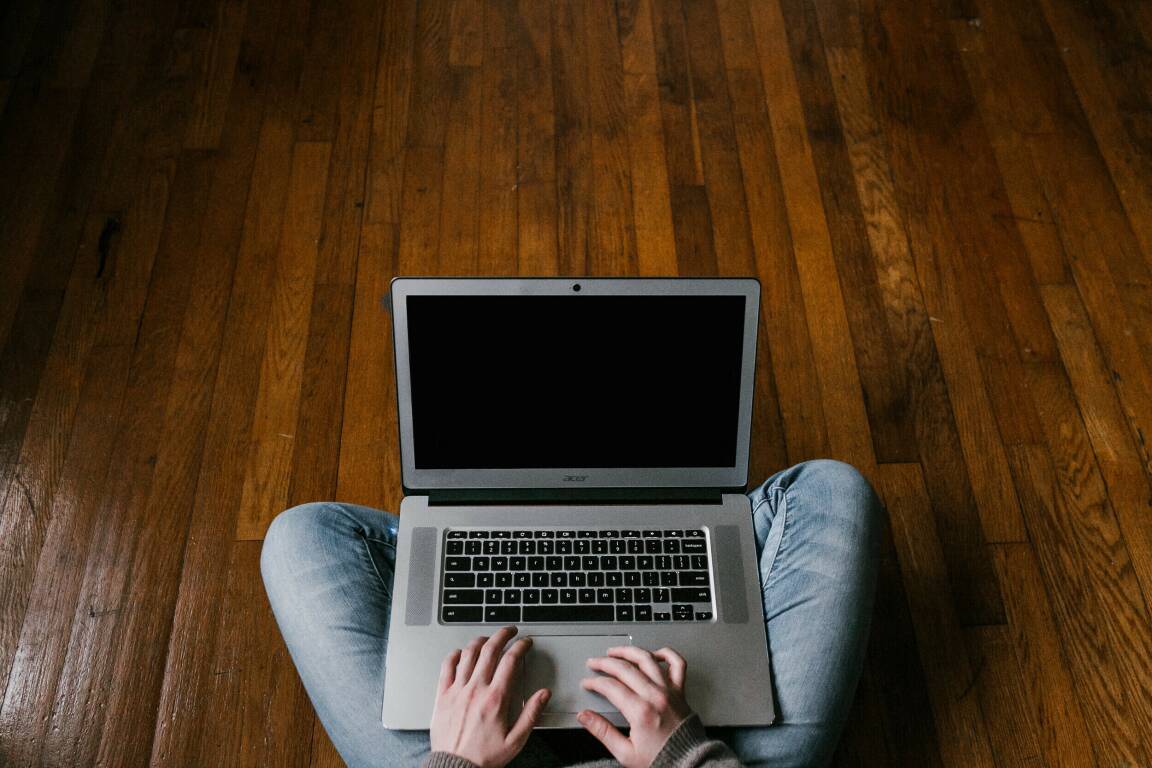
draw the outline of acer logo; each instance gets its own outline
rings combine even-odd
[[[582,482],[586,480],[588,476],[586,475],[566,475],[562,478],[564,482]]]

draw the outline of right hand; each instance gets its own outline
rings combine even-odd
[[[630,725],[630,734],[626,737],[602,715],[590,710],[580,712],[577,720],[626,768],[648,768],[676,728],[693,713],[686,702],[684,688],[686,661],[669,647],[652,652],[633,646],[608,648],[607,656],[589,659],[586,666],[603,674],[582,680],[582,688],[602,695],[622,713]],[[660,665],[660,661],[667,663],[667,670]]]

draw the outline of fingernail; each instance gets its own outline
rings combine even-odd
[[[576,715],[579,722],[583,724],[588,721],[588,716],[586,712],[582,711]]]

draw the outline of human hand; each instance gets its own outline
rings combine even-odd
[[[604,674],[582,680],[582,688],[602,695],[624,715],[630,726],[630,735],[626,737],[602,715],[590,710],[580,712],[577,720],[626,768],[648,768],[673,732],[692,712],[685,699],[684,686],[686,662],[678,653],[666,647],[651,653],[634,645],[608,648],[607,657],[596,657],[588,660],[587,667]],[[667,662],[668,670],[663,669],[658,661]]]
[[[549,689],[540,689],[529,698],[516,722],[509,727],[507,720],[509,703],[513,697],[513,678],[518,665],[531,646],[531,638],[522,638],[504,652],[505,646],[518,630],[510,626],[501,629],[490,638],[477,637],[462,650],[454,650],[442,664],[430,730],[431,750],[456,754],[483,768],[500,768],[512,760],[524,746],[550,694]]]

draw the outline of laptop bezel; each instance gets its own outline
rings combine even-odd
[[[627,498],[667,495],[664,489],[682,489],[685,499],[745,488],[747,479],[759,313],[760,283],[753,278],[473,278],[395,277],[391,283],[390,303],[392,312],[398,422],[400,440],[402,480],[406,494],[418,493],[459,498],[572,498],[576,497]],[[414,295],[474,296],[481,295],[557,295],[574,296],[637,295],[736,295],[745,297],[744,335],[741,368],[736,460],[734,467],[611,468],[419,469],[415,467],[408,342],[407,297]]]

